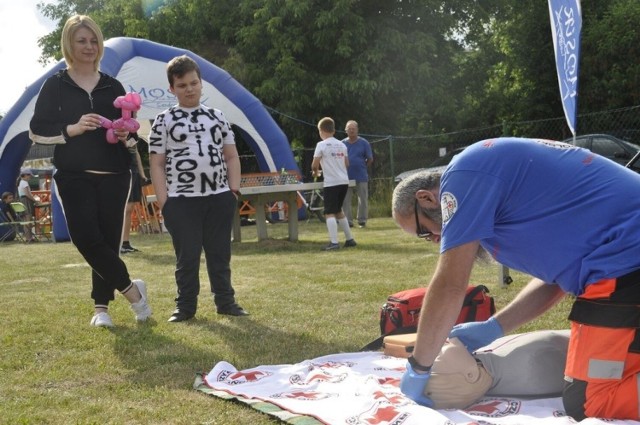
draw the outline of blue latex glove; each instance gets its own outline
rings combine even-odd
[[[433,401],[423,394],[428,381],[432,373],[419,373],[415,372],[409,363],[407,363],[406,370],[401,379],[400,388],[403,393],[417,403],[426,407],[433,408]]]
[[[471,354],[478,349],[487,345],[504,335],[504,331],[498,321],[493,316],[489,319],[481,322],[470,322],[459,324],[453,327],[449,335],[449,338],[457,337],[464,345]]]

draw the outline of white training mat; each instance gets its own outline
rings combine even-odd
[[[236,399],[253,408],[292,424],[403,425],[505,424],[520,425],[551,425],[576,424],[573,419],[565,415],[561,398],[553,398],[528,400],[502,397],[486,397],[464,410],[433,410],[416,404],[399,391],[400,378],[405,370],[406,359],[387,356],[380,352],[358,352],[329,355],[288,365],[267,365],[239,371],[232,365],[224,361],[216,364],[208,374],[197,375],[194,385],[195,389],[210,395],[227,399]],[[640,424],[635,421],[615,421],[589,418],[579,423],[586,425],[623,425]]]

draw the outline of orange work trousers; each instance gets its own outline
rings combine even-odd
[[[617,279],[606,279],[587,286],[585,293],[576,299],[570,316],[571,324],[571,332],[564,378],[567,382],[563,396],[563,401],[568,414],[579,420],[590,417],[640,420],[639,388],[640,360],[640,339],[637,334],[640,323],[640,273],[636,272]]]

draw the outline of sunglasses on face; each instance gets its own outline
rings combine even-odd
[[[419,220],[419,206],[418,201],[416,198],[414,205],[414,210],[416,225],[416,233],[417,237],[421,239],[430,240],[431,236],[433,236],[433,233],[423,228],[422,227]]]

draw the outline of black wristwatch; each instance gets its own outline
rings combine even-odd
[[[432,367],[433,366],[424,366],[418,363],[416,359],[412,356],[410,356],[409,358],[408,356],[408,361],[414,371],[427,373],[431,371]]]
[[[241,194],[240,190],[235,190],[231,189],[231,192],[237,196],[240,196]]]

